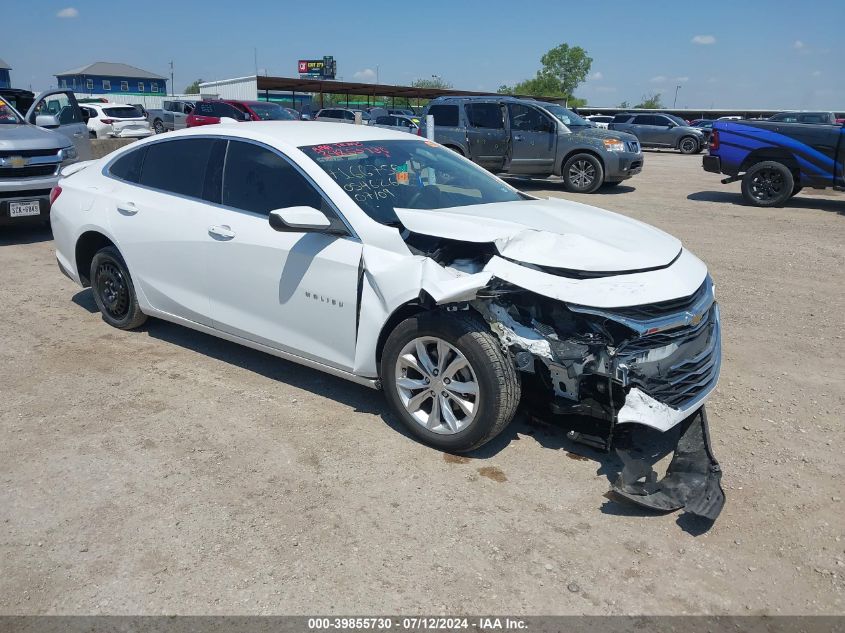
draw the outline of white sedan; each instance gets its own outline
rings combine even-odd
[[[572,422],[582,438],[607,448],[623,434],[628,447],[632,429],[647,427],[663,432],[679,426],[686,467],[670,468],[671,490],[640,487],[639,461],[625,470],[615,489],[640,504],[665,510],[684,506],[707,516],[719,513],[718,465],[710,452],[703,403],[715,387],[721,362],[719,314],[706,266],[673,237],[640,222],[590,206],[524,194],[438,143],[377,127],[271,121],[260,125],[208,125],[138,142],[98,160],[71,167],[53,194],[52,224],[59,266],[77,284],[90,288],[106,322],[121,329],[138,328],[149,316],[167,320],[382,390],[396,415],[421,441],[445,451],[468,451],[488,442],[511,422],[521,398],[540,415]]]
[[[80,106],[87,117],[87,125],[90,135],[95,138],[143,138],[153,135],[153,130],[141,111],[136,106],[113,103],[87,103]]]

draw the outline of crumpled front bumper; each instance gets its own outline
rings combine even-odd
[[[703,406],[679,424],[679,437],[670,463],[664,478],[658,481],[653,466],[665,454],[642,437],[637,437],[637,431],[633,430],[614,444],[616,451],[623,463],[623,469],[612,486],[613,492],[621,498],[643,507],[662,512],[670,512],[682,509],[693,514],[714,520],[718,517],[725,503],[725,495],[721,485],[721,468],[712,451],[706,412]]]

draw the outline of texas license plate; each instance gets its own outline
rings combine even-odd
[[[10,217],[36,216],[40,214],[40,206],[39,201],[35,200],[36,201],[14,202],[9,202],[9,213]]]

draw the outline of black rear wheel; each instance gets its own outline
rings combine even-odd
[[[765,161],[753,165],[742,178],[742,196],[750,204],[762,207],[771,207],[780,206],[791,197],[795,185],[792,173],[788,167],[778,161]]]
[[[105,247],[96,253],[92,261],[90,271],[91,286],[95,301],[102,315],[103,320],[114,327],[127,330],[136,328],[145,322],[147,317],[140,309],[132,281],[125,263],[115,247]]]

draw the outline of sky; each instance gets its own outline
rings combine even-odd
[[[169,77],[171,59],[174,63],[176,93],[196,79],[222,79],[255,74],[256,64],[260,74],[296,76],[298,60],[334,55],[342,79],[405,85],[418,78],[441,77],[457,88],[491,92],[535,75],[543,53],[561,43],[583,47],[594,60],[589,77],[574,93],[594,106],[615,106],[626,100],[633,106],[645,95],[660,91],[667,106],[672,106],[677,91],[677,107],[704,108],[845,109],[845,44],[842,0],[671,2],[563,2],[472,0],[379,3],[350,0],[285,0],[224,3],[181,0],[126,3],[110,0],[46,0],[34,5],[15,1],[0,20],[0,57],[12,67],[12,86],[40,90],[56,85],[54,73],[100,61],[122,62]]]

